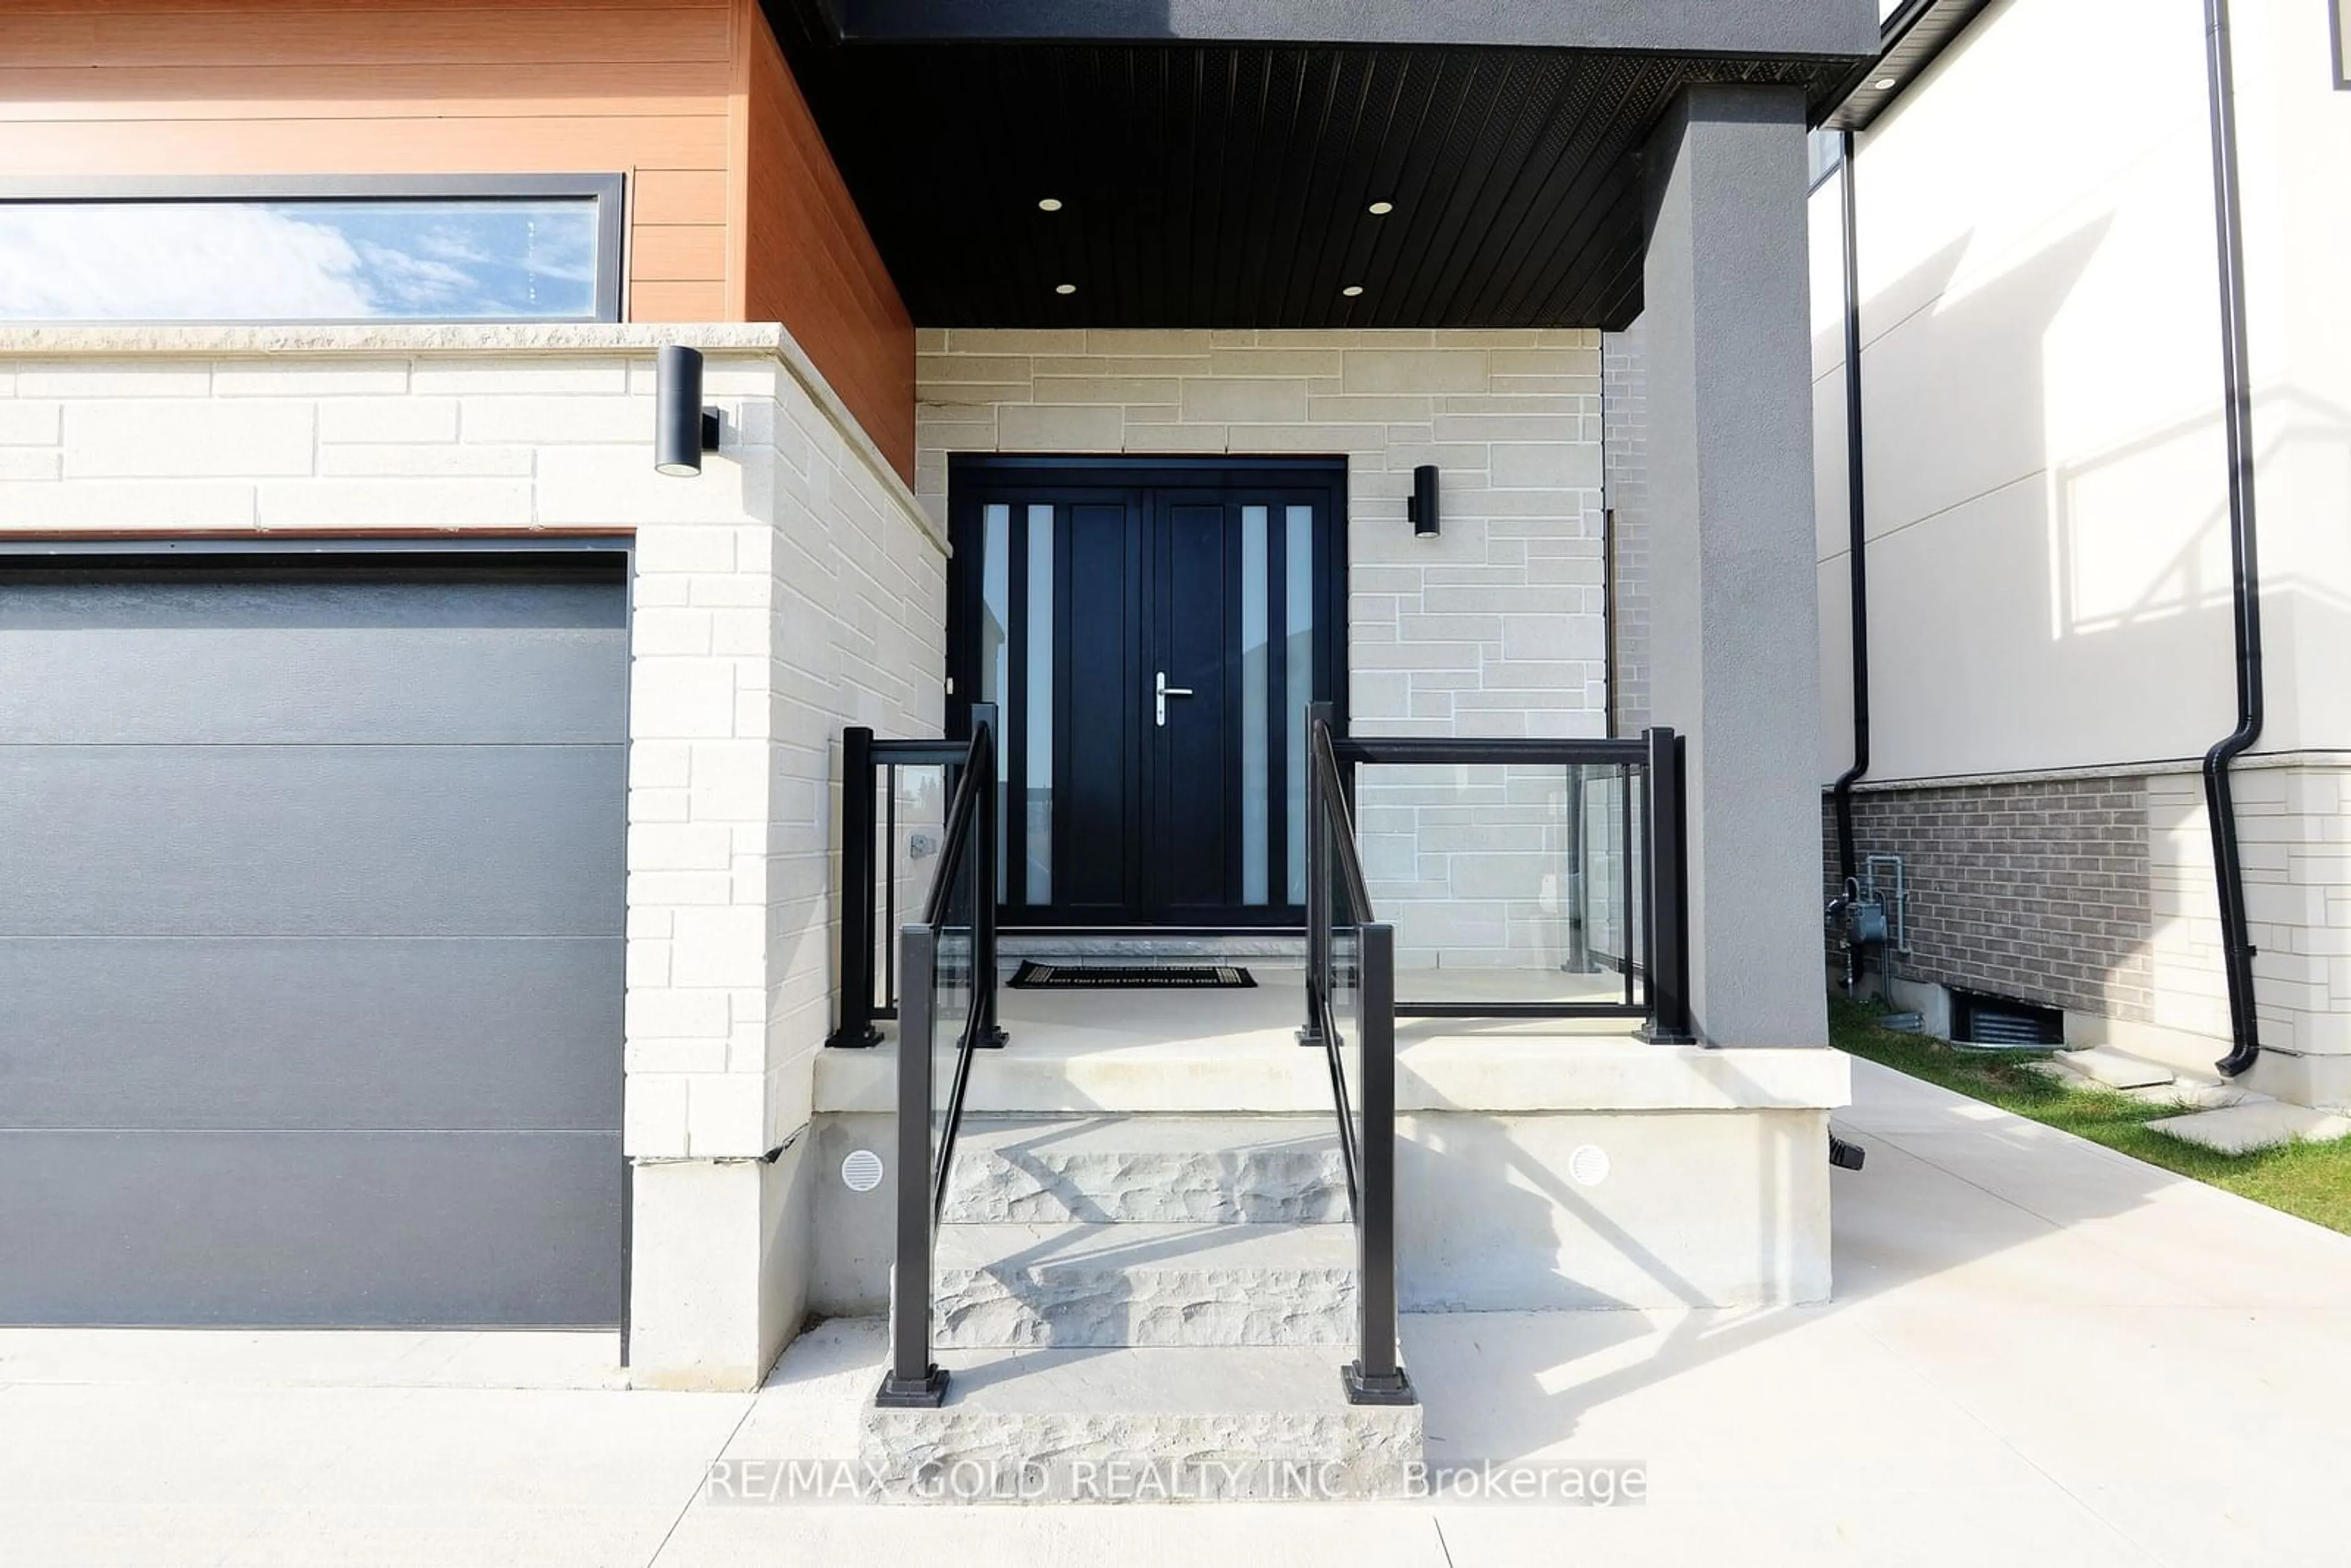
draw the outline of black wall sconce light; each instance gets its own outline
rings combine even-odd
[[[654,465],[659,473],[672,476],[690,476],[701,474],[703,455],[719,448],[721,421],[719,409],[702,406],[704,356],[693,348],[673,345],[658,349],[656,361],[656,423]]]
[[[1407,504],[1407,515],[1417,538],[1435,538],[1440,532],[1438,468],[1432,464],[1415,467],[1413,493]]]

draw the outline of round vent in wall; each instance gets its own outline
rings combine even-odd
[[[845,1156],[841,1170],[841,1179],[852,1191],[862,1193],[874,1189],[883,1179],[883,1168],[881,1157],[871,1150],[858,1149]]]

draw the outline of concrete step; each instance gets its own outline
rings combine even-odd
[[[1352,1338],[1355,1322],[1355,1256],[1353,1227],[1323,1224],[943,1224],[935,1265],[935,1343],[956,1348],[1338,1345]]]
[[[1423,1458],[1423,1420],[1419,1406],[1351,1406],[1342,1393],[1340,1347],[1286,1347],[941,1352],[937,1360],[949,1375],[946,1405],[935,1410],[864,1410],[860,1460],[882,1496],[902,1500],[1062,1502],[1393,1497],[1403,1492],[1408,1467]]]
[[[1148,1115],[967,1120],[960,1134],[944,1217],[947,1222],[1339,1223],[1348,1219],[1343,1168],[1333,1117],[1214,1118]]]
[[[2094,1082],[2116,1090],[2129,1090],[2171,1084],[2178,1075],[2173,1069],[2108,1047],[2101,1046],[2057,1054],[2056,1061]]]

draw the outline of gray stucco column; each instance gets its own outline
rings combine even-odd
[[[1817,778],[1818,648],[1813,503],[1804,99],[1792,88],[1701,87],[1688,90],[1660,124],[1647,150],[1648,247],[1646,261],[1653,721],[1688,735],[1691,1001],[1699,1039],[1721,1046],[1821,1045],[1827,1040],[1821,941],[1821,824]]]

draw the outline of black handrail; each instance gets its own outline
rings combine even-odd
[[[1412,1405],[1417,1398],[1398,1354],[1396,1338],[1398,1301],[1395,1241],[1395,1065],[1393,926],[1375,921],[1330,731],[1328,706],[1317,704],[1308,713],[1309,962],[1306,987],[1310,1020],[1301,1038],[1324,1049],[1331,1078],[1357,1249],[1357,1359],[1343,1369],[1343,1384],[1351,1404]],[[1357,1043],[1362,1059],[1360,1136],[1344,1070],[1343,1022],[1332,999],[1336,977],[1333,894],[1346,900],[1359,950]]]
[[[997,773],[993,715],[976,713],[972,738],[963,751],[935,875],[921,921],[900,933],[900,976],[913,1004],[901,1009],[898,1051],[895,1222],[891,1364],[875,1396],[877,1406],[893,1408],[935,1408],[944,1398],[947,1375],[931,1360],[931,1303],[935,1235],[943,1212],[975,1050],[1001,1043],[995,1010],[997,975],[993,934],[998,871]],[[955,1062],[936,1151],[931,1145],[935,1088],[932,1066],[938,1020],[933,1003],[940,940],[954,920],[955,886],[968,866],[971,882],[971,998],[963,1019],[956,1021]]]
[[[1310,717],[1308,769],[1309,813],[1310,960],[1307,973],[1308,1024],[1301,1039],[1323,1047],[1338,1115],[1343,1166],[1352,1217],[1360,1217],[1362,1207],[1359,1156],[1340,1037],[1332,1018],[1330,962],[1332,918],[1329,879],[1334,864],[1359,921],[1371,910],[1367,883],[1355,852],[1352,816],[1341,788],[1326,719],[1319,713]]]
[[[948,1178],[961,1122],[973,1050],[997,1042],[983,1038],[992,1027],[996,975],[992,944],[983,940],[982,932],[992,926],[996,901],[994,812],[996,773],[993,724],[976,723],[969,754],[945,833],[939,872],[926,902],[924,925],[934,948],[948,920],[954,876],[967,855],[980,854],[975,883],[972,1000],[956,1049],[956,1059],[936,1161],[930,1176],[933,1196],[931,1222],[935,1229],[944,1211]],[[973,849],[974,834],[986,834],[985,852]]]

